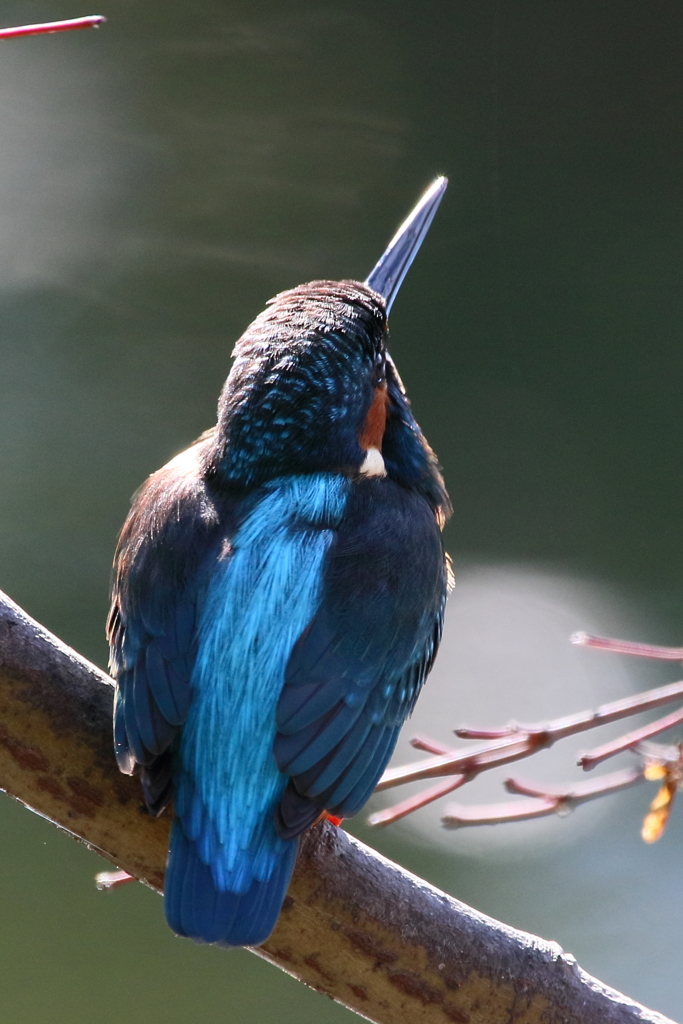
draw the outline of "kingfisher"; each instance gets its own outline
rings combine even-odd
[[[139,774],[147,810],[156,817],[173,801],[173,819],[164,888],[165,919],[177,935],[230,947],[261,945],[274,929],[293,870],[301,835],[322,817],[349,818],[367,802],[392,754],[401,726],[413,708],[438,649],[452,571],[440,535],[451,508],[436,458],[416,421],[387,345],[388,311],[436,212],[448,181],[439,177],[421,198],[365,281],[314,281],[276,295],[235,344],[234,361],[220,396],[216,425],[147,480],[136,494],[117,544],[107,631],[115,680],[114,745],[120,771]]]

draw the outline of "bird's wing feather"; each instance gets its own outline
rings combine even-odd
[[[279,808],[278,826],[285,837],[301,831],[324,809],[344,817],[354,813],[365,803],[390,757],[402,724],[411,712],[439,645],[448,583],[448,569],[437,522],[425,500],[386,480],[363,482],[357,486],[328,557],[320,609],[294,647],[286,669],[285,684],[277,707],[277,735],[273,749],[279,769],[292,776]]]
[[[120,769],[131,774],[139,764],[146,800],[152,813],[160,813],[171,795],[171,748],[180,726],[186,719],[191,697],[190,680],[196,652],[197,599],[203,580],[202,565],[215,559],[215,550],[226,530],[226,516],[207,492],[201,473],[203,442],[198,443],[148,479],[137,494],[120,538],[116,556],[108,630],[112,671],[117,681],[115,709],[115,746]]]

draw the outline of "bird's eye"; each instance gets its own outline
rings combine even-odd
[[[375,356],[373,375],[373,383],[375,387],[383,385],[386,381],[386,365],[385,358],[383,353],[379,353]]]

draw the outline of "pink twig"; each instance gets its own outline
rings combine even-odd
[[[106,17],[95,15],[72,19],[0,29],[0,38],[13,38],[32,35],[45,34],[89,28],[97,28],[106,21]]]
[[[538,750],[549,747],[561,739],[683,698],[683,682],[679,681],[638,695],[603,705],[595,711],[587,711],[548,722],[529,725],[512,725],[503,730],[468,730],[467,734],[492,735],[496,738],[470,750],[451,750],[413,764],[387,770],[377,786],[377,792],[409,782],[455,775],[473,777],[483,771],[530,756]],[[443,750],[442,745],[421,738],[417,744],[421,749]]]
[[[106,871],[98,873],[95,877],[95,881],[96,887],[100,890],[105,890],[112,889],[131,882],[136,881],[135,877],[122,870],[116,871]]]
[[[470,806],[457,804],[451,805],[441,820],[444,827],[452,829],[467,826],[526,820],[569,811],[579,804],[625,789],[642,782],[645,778],[643,768],[620,771],[586,783],[579,783],[573,786],[542,786],[519,779],[508,779],[505,786],[510,792],[529,795],[530,799],[487,805]]]
[[[530,799],[519,801],[512,801],[488,805],[478,805],[468,806],[460,804],[454,804],[450,806],[446,814],[442,816],[441,823],[447,830],[470,826],[513,822],[532,819],[549,815],[558,811],[558,801],[555,797],[546,800],[538,799]]]
[[[498,729],[477,729],[466,727],[461,727],[454,730],[454,734],[462,739],[469,739],[473,740],[482,739],[488,739],[492,740],[505,738],[514,734],[518,731],[518,727],[514,724],[510,724],[506,726]]]
[[[468,776],[460,775],[442,782],[404,801],[369,816],[368,823],[373,826],[383,826],[391,824],[400,819],[464,785],[468,780]]]
[[[511,793],[545,799],[556,799],[564,803],[577,804],[635,785],[644,780],[644,768],[640,767],[621,770],[601,777],[572,784],[542,784],[516,777],[507,778],[504,784],[507,791]]]
[[[591,635],[584,632],[577,632],[571,636],[570,640],[574,644],[586,646],[604,650],[611,652],[646,658],[665,660],[683,660],[683,648],[677,647],[664,647],[637,642],[619,640]]]
[[[649,724],[581,755],[577,763],[586,770],[590,770],[601,762],[621,752],[632,748],[643,741],[683,722],[683,708]]]
[[[451,753],[450,748],[438,742],[422,736],[416,736],[409,739],[410,745],[417,749],[437,755],[447,755]]]

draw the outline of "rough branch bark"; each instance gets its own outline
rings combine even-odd
[[[327,822],[308,833],[276,932],[257,953],[292,975],[378,1024],[611,1024],[673,1024],[586,975],[559,946],[515,930],[474,911],[388,861]],[[18,606],[0,594],[0,787],[82,840],[109,860],[157,890],[162,890],[169,822],[142,815],[138,782],[117,773],[111,749],[112,680],[25,615]]]

